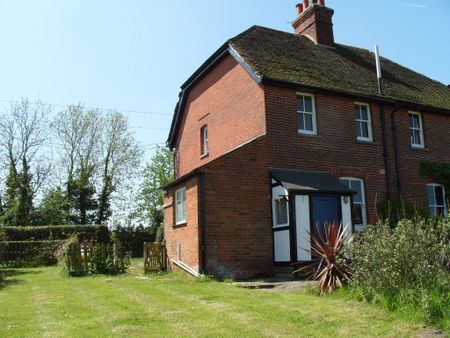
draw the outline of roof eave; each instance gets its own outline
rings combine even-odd
[[[356,97],[368,100],[381,102],[387,104],[394,105],[398,105],[402,106],[406,108],[417,110],[425,112],[431,112],[437,114],[446,115],[450,115],[450,110],[425,105],[381,96],[371,95],[366,95],[321,87],[306,85],[298,83],[270,78],[262,76],[261,80],[263,84],[278,86],[300,90],[304,90],[319,91],[332,94],[338,94],[342,96],[352,97]]]

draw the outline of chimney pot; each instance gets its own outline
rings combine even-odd
[[[318,4],[322,6],[325,6],[325,0],[318,0]]]
[[[304,7],[302,3],[300,3],[296,5],[297,11],[297,15],[300,15],[303,11],[303,7]]]
[[[303,9],[306,10],[309,6],[309,0],[303,0]]]

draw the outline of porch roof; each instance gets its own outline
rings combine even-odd
[[[337,178],[327,172],[298,170],[274,168],[270,170],[271,176],[288,190],[312,192],[331,193],[337,193],[343,195],[354,195],[356,192],[350,189]]]

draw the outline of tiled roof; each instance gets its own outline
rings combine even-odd
[[[368,50],[337,44],[333,48],[316,44],[306,37],[257,26],[254,26],[241,34],[229,40],[231,47],[238,52],[247,65],[261,78],[341,92],[359,96],[365,96],[380,97],[378,89],[374,54]],[[447,86],[389,60],[385,58],[381,58],[383,81],[383,98],[399,101],[450,112],[450,90]]]

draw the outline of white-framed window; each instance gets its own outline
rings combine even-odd
[[[175,223],[177,224],[181,224],[186,222],[187,215],[186,208],[186,188],[184,187],[175,191]]]
[[[341,177],[340,181],[357,193],[353,195],[352,216],[352,222],[354,226],[355,232],[359,232],[365,230],[367,227],[367,215],[365,195],[364,186],[364,182],[362,179],[351,177]]]
[[[415,148],[424,148],[424,137],[423,128],[422,117],[420,113],[414,112],[409,112],[409,118],[410,138],[411,146]]]
[[[314,97],[314,95],[310,94],[301,93],[297,93],[297,101],[298,123],[298,132],[302,134],[313,135],[317,135],[316,115]]]
[[[355,102],[355,115],[357,135],[357,140],[364,141],[373,141],[372,126],[370,108],[369,104],[359,102]]]
[[[208,126],[206,125],[200,129],[201,147],[201,156],[207,155],[209,151],[208,144]]]
[[[288,192],[282,186],[278,186],[273,188],[272,192],[273,196],[272,200],[273,212],[273,228],[288,226],[289,224],[289,213],[288,196]]]
[[[443,185],[437,184],[427,184],[428,202],[430,213],[434,216],[447,216],[448,213],[446,200],[445,197],[445,189]]]

